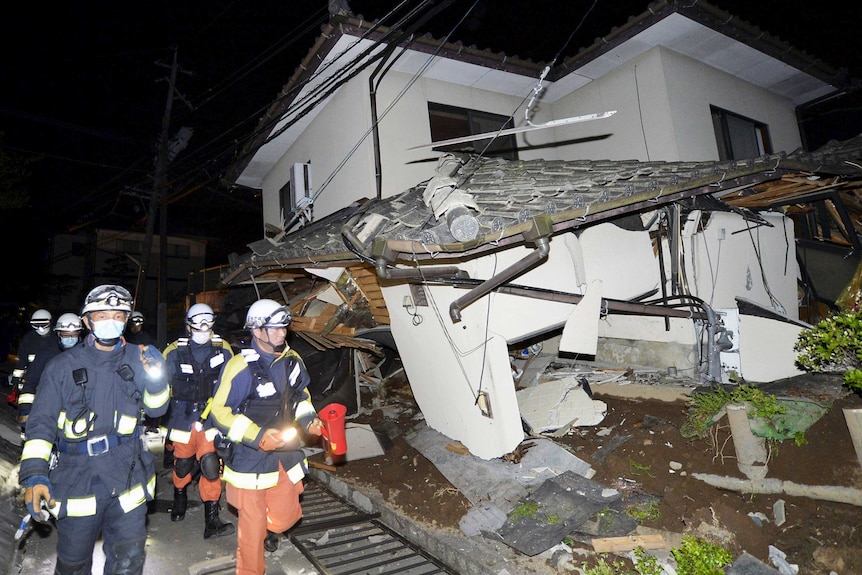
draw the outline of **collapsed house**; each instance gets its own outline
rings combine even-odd
[[[692,6],[663,1],[572,60],[558,77],[543,76],[539,65],[483,54],[350,18],[335,17],[269,113],[266,137],[250,146],[235,183],[263,191],[266,236],[232,261],[222,277],[224,287],[253,286],[256,294],[282,298],[295,311],[294,330],[318,350],[352,350],[355,374],[368,377],[367,340],[394,346],[426,423],[485,459],[511,452],[525,437],[515,392],[522,380],[512,357],[527,358],[546,346],[570,357],[603,365],[677,370],[697,381],[768,381],[796,374],[792,346],[800,329],[834,303],[811,267],[815,245],[825,239],[857,257],[857,222],[846,209],[855,204],[862,172],[862,138],[832,144],[812,153],[801,150],[795,108],[835,91],[828,72],[762,42],[759,30],[728,28],[723,13],[703,3]],[[513,129],[501,143],[497,133],[459,138],[440,128],[470,117],[487,127],[520,103],[542,75],[542,124]],[[330,174],[319,187],[313,184],[312,170]],[[607,111],[590,117],[573,115],[586,107]],[[429,155],[423,140],[451,153]],[[704,52],[702,38],[710,38],[714,51]]]
[[[512,450],[523,438],[509,353],[560,332],[559,350],[611,365],[673,367],[703,381],[727,381],[730,375],[752,381],[769,381],[796,374],[792,347],[803,324],[799,319],[798,269],[793,217],[777,210],[755,211],[733,203],[751,204],[762,194],[779,203],[771,189],[803,182],[810,195],[823,194],[825,189],[854,196],[860,189],[861,138],[816,152],[767,156],[744,162],[671,163],[564,161],[511,161],[474,157],[441,159],[438,176],[391,199],[359,203],[297,231],[278,247],[264,239],[222,279],[228,284],[246,281],[268,282],[292,265],[312,270],[324,266],[335,284],[356,283],[353,294],[367,294],[359,308],[382,309],[374,294],[381,293],[393,337],[417,401],[429,425],[465,443],[474,454],[494,457]],[[359,297],[349,296],[322,318],[300,314],[298,329],[310,323],[335,326],[346,318]],[[457,429],[485,425],[499,443],[485,452]]]

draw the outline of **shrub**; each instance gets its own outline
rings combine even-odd
[[[823,320],[808,330],[801,332],[793,349],[798,352],[796,364],[802,370],[811,372],[844,373],[843,381],[851,389],[857,392],[862,391],[862,351],[862,311],[857,310],[839,312]]]
[[[718,545],[691,535],[683,535],[681,547],[672,549],[673,556],[677,563],[677,575],[724,575],[724,568],[733,562],[733,556],[729,551]]]

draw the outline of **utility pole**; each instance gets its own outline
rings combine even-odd
[[[166,105],[162,123],[158,152],[155,165],[152,194],[149,207],[144,245],[142,272],[144,279],[141,286],[140,299],[144,300],[151,257],[155,214],[159,212],[160,228],[157,321],[156,345],[160,350],[165,348],[167,335],[167,198],[166,180],[168,159],[168,142],[172,109],[178,65],[177,60],[177,50],[175,47],[168,89]]]

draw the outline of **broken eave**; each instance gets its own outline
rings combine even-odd
[[[234,285],[284,269],[344,267],[361,262],[375,268],[382,279],[397,264],[416,267],[418,263],[448,265],[521,244],[534,244],[539,239],[700,197],[713,198],[736,210],[778,209],[785,199],[810,200],[830,191],[817,184],[826,180],[855,191],[862,177],[862,135],[843,142],[834,142],[814,152],[796,151],[737,161],[663,162],[571,160],[507,160],[450,154],[440,159],[436,177],[398,195],[376,200],[362,200],[289,234],[249,244],[253,253],[231,262],[231,268],[223,277],[224,285]],[[470,206],[468,211],[477,223],[472,239],[458,240],[438,207],[433,207],[435,194],[451,197],[450,188]],[[846,236],[853,227],[851,220],[842,217]],[[846,200],[862,205],[855,196]]]
[[[736,175],[725,173],[698,181],[664,187],[656,192],[646,192],[596,205],[592,204],[575,209],[535,216],[529,221],[506,227],[498,232],[492,232],[466,242],[458,242],[429,244],[415,240],[387,239],[376,242],[367,256],[376,260],[381,258],[390,263],[424,261],[440,258],[441,254],[457,255],[459,259],[470,259],[506,247],[527,243],[529,234],[535,227],[535,219],[539,218],[549,223],[553,235],[610,220],[620,216],[654,209],[675,202],[705,194],[718,194],[724,191],[745,188],[768,181],[779,179],[785,174],[793,172],[776,169],[769,172],[745,173],[752,170],[742,170]]]

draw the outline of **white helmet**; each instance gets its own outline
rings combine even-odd
[[[32,315],[29,323],[40,336],[46,336],[50,331],[50,325],[52,317],[51,313],[44,309],[37,309]]]
[[[142,325],[145,319],[143,314],[139,311],[132,311],[130,318],[131,323],[138,325]]]
[[[215,315],[211,307],[204,303],[197,303],[190,307],[186,315],[186,322],[189,327],[195,330],[202,331],[208,331],[212,330],[214,323]]]
[[[37,309],[32,315],[30,320],[30,324],[33,328],[38,327],[48,326],[52,320],[52,316],[50,312],[44,309]]]
[[[117,285],[101,285],[91,290],[86,297],[84,306],[82,309],[81,315],[96,311],[109,311],[111,310],[124,311],[131,314],[132,306],[132,298],[127,289]]]
[[[245,327],[249,329],[260,328],[286,328],[291,321],[292,317],[289,308],[271,299],[261,299],[252,304],[249,309],[246,318]]]
[[[83,327],[81,319],[79,316],[73,313],[64,313],[58,318],[53,331],[62,332],[77,332],[81,331]]]

